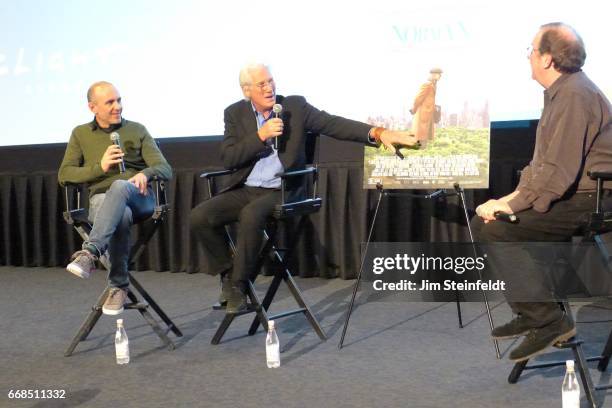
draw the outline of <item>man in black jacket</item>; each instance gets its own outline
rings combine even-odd
[[[237,170],[230,176],[228,187],[215,197],[200,204],[192,210],[190,218],[192,231],[203,246],[209,275],[221,274],[223,285],[223,297],[227,298],[227,313],[235,313],[246,308],[246,291],[248,279],[256,273],[253,269],[262,243],[263,229],[276,204],[280,203],[280,179],[276,173],[304,168],[306,158],[305,147],[307,131],[330,136],[335,138],[383,145],[394,151],[394,145],[414,145],[417,139],[408,132],[395,132],[329,114],[312,106],[301,96],[284,97],[276,94],[274,80],[268,67],[262,64],[251,64],[241,70],[239,80],[245,99],[228,106],[224,113],[225,132],[221,148],[221,154],[225,169]],[[237,252],[233,259],[224,237],[224,226],[238,220]],[[282,104],[282,112],[279,117],[272,112],[275,104]]]

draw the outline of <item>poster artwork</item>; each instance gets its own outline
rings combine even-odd
[[[461,108],[454,104],[445,104],[446,97],[438,97],[443,86],[446,95],[452,91],[452,84],[444,82],[442,68],[432,68],[427,79],[421,86],[415,83],[416,94],[407,100],[407,114],[403,118],[379,116],[368,118],[367,122],[374,126],[380,126],[395,130],[410,130],[420,143],[421,149],[401,148],[402,159],[384,147],[365,147],[364,156],[364,188],[376,188],[377,184],[382,184],[385,189],[440,189],[453,188],[454,183],[458,183],[465,188],[488,188],[489,170],[490,119],[488,100],[473,100],[468,94],[461,98],[463,103]]]

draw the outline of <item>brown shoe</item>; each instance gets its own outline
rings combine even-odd
[[[79,250],[73,254],[71,258],[71,262],[66,269],[73,274],[77,276],[85,279],[89,278],[91,273],[95,270],[95,263],[98,258],[86,250]]]
[[[102,312],[107,315],[117,315],[123,312],[124,308],[127,298],[127,291],[123,289],[119,288],[111,288],[106,299],[102,309]]]

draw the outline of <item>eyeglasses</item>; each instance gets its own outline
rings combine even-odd
[[[262,91],[268,86],[272,89],[274,88],[275,83],[273,78],[270,78],[270,79],[266,81],[262,81],[252,85]]]
[[[538,49],[533,47],[533,45],[529,45],[531,46],[528,46],[526,51],[527,53],[527,59],[531,59],[530,58],[534,51],[538,51]]]

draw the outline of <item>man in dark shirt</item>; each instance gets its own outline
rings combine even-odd
[[[227,313],[236,313],[246,308],[246,291],[248,280],[258,272],[253,270],[258,252],[262,245],[263,229],[276,204],[280,202],[280,178],[276,176],[279,172],[301,169],[306,164],[305,141],[305,132],[310,131],[340,139],[358,141],[363,143],[382,144],[394,152],[394,145],[412,146],[417,143],[416,138],[408,132],[391,131],[329,114],[312,106],[301,96],[277,96],[275,83],[268,67],[262,64],[251,64],[241,69],[239,81],[245,99],[228,106],[224,113],[225,132],[221,148],[221,157],[226,168],[236,170],[229,178],[229,186],[220,194],[200,204],[192,210],[190,218],[191,229],[204,248],[207,273],[214,275],[221,274],[223,298],[227,300]],[[224,237],[224,225],[238,220],[238,233],[236,245],[236,254],[233,258]],[[283,108],[279,118],[274,116],[273,109],[274,104],[281,104]]]
[[[519,184],[515,191],[505,197],[490,200],[476,208],[477,217],[472,220],[476,240],[480,242],[525,242],[546,241],[561,242],[569,240],[580,229],[583,216],[593,211],[595,183],[586,173],[593,168],[612,169],[612,132],[610,103],[594,83],[581,71],[586,55],[582,38],[570,27],[561,23],[550,23],[542,26],[532,42],[528,55],[534,80],[544,87],[544,106],[537,130],[535,151],[531,162],[522,172]],[[529,359],[556,343],[570,338],[576,333],[574,324],[555,302],[514,302],[508,301],[517,317],[505,325],[495,328],[491,333],[495,339],[504,339],[526,335],[524,341],[510,353],[510,360],[517,361]],[[520,224],[509,224],[495,220],[495,212],[518,213]]]
[[[126,289],[129,284],[128,264],[130,231],[132,224],[150,217],[154,211],[155,200],[148,182],[154,175],[166,180],[172,176],[172,170],[145,127],[141,124],[123,119],[121,97],[117,89],[110,83],[102,81],[92,84],[87,93],[88,105],[95,117],[93,121],[76,127],[72,132],[59,172],[59,182],[87,183],[90,191],[89,219],[94,223],[88,241],[84,242],[82,249],[74,254],[67,270],[77,276],[87,279],[95,268],[95,260],[108,250],[111,267],[109,274],[109,285],[111,289],[102,310],[105,314],[114,315],[121,313],[127,296]],[[121,147],[113,144],[110,137],[113,132],[119,132]],[[123,172],[118,165],[123,162],[125,167]]]

